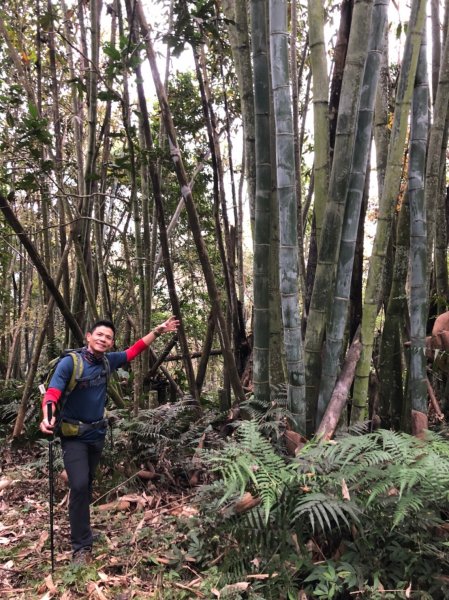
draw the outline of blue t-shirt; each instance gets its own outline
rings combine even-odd
[[[103,419],[107,395],[107,373],[103,358],[98,359],[85,349],[80,352],[83,362],[83,370],[81,378],[77,380],[77,384],[71,393],[64,397],[64,391],[72,375],[74,366],[72,357],[69,355],[64,357],[58,364],[48,387],[59,389],[63,394],[59,401],[63,406],[59,417],[86,423],[93,423]],[[109,363],[111,373],[127,362],[127,356],[125,351],[105,353],[105,357]],[[106,435],[106,426],[105,428],[88,431],[80,436],[83,440],[93,440]]]

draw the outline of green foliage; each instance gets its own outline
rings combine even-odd
[[[12,380],[7,382],[0,381],[0,440],[5,438],[10,434],[17,416],[18,411],[24,385],[23,382]],[[34,440],[39,434],[39,428],[38,421],[40,406],[39,399],[33,395],[29,402],[29,407],[26,413],[24,426],[26,431],[24,436],[26,440]]]
[[[1,381],[0,396],[0,439],[5,438],[17,414],[20,397],[16,384],[19,383],[12,381],[7,383]]]
[[[306,445],[295,459],[288,461],[276,454],[274,447],[263,438],[254,421],[242,423],[230,441],[221,452],[204,453],[204,461],[221,477],[212,485],[203,487],[197,498],[209,516],[205,519],[202,555],[219,545],[208,532],[220,531],[220,551],[225,552],[220,567],[228,581],[237,581],[249,574],[267,573],[272,576],[260,585],[265,598],[287,597],[287,590],[303,590],[313,597],[331,599],[349,598],[351,591],[367,598],[384,597],[379,592],[384,589],[395,590],[395,598],[404,596],[409,585],[423,597],[444,598],[449,592],[443,576],[449,569],[445,534],[435,535],[435,531],[441,531],[442,515],[449,514],[449,443],[441,436],[428,431],[425,440],[384,430],[364,435],[347,435],[336,442],[320,443],[315,440]],[[235,502],[245,491],[260,499],[261,503],[244,513],[234,510]],[[197,532],[196,552],[199,557],[200,537]]]
[[[186,43],[194,46],[198,44],[203,40],[203,36],[207,35],[213,38],[219,37],[219,33],[217,26],[216,6],[213,0],[202,0],[194,2],[185,0],[174,3],[174,22],[173,33],[167,34],[164,39],[172,48],[174,55],[180,55],[184,49]]]
[[[271,445],[258,431],[257,424],[253,421],[248,421],[243,423],[237,432],[236,438],[221,451],[207,454],[203,457],[214,472],[219,471],[224,481],[226,492],[220,501],[220,505],[237,493],[241,495],[249,488],[254,488],[261,497],[265,513],[266,523],[272,509],[287,482],[291,480],[292,474],[282,458],[275,453]]]
[[[257,399],[253,396],[250,396],[247,401],[240,404],[241,413],[244,417],[257,422],[260,432],[273,442],[280,441],[282,434],[284,433],[287,421],[291,421],[292,417],[291,413],[288,409],[287,385],[283,384],[271,386],[269,403],[262,399]]]

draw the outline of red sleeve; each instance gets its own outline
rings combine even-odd
[[[59,400],[62,394],[63,393],[59,390],[55,388],[48,388],[48,389],[45,394],[42,403],[42,408],[48,403],[50,402],[56,404]]]
[[[144,339],[140,339],[129,348],[126,351],[126,355],[128,363],[129,362],[131,361],[148,347],[143,340]]]

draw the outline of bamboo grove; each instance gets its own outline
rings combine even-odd
[[[161,315],[175,314],[181,319],[178,335],[164,347],[158,345],[133,366],[131,403],[137,413],[144,389],[162,379],[174,397],[189,394],[200,406],[205,395],[219,391],[225,406],[237,405],[249,395],[268,405],[275,385],[287,385],[289,427],[298,434],[332,436],[337,426],[377,420],[384,426],[418,433],[429,427],[428,393],[442,415],[446,378],[443,342],[438,357],[428,350],[434,321],[448,307],[447,230],[447,158],[449,77],[448,0],[411,0],[408,6],[387,0],[176,0],[62,0],[13,0],[0,9],[0,279],[0,375],[5,385],[21,382],[21,405],[13,433],[19,435],[40,367],[63,348],[81,345],[87,324],[101,316],[114,320],[123,347]],[[120,406],[124,401],[118,385],[113,400]]]

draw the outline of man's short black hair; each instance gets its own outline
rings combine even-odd
[[[116,332],[114,324],[109,320],[105,319],[101,319],[92,324],[92,325],[88,331],[89,333],[93,333],[96,328],[103,326],[109,328],[113,331],[114,337]]]

